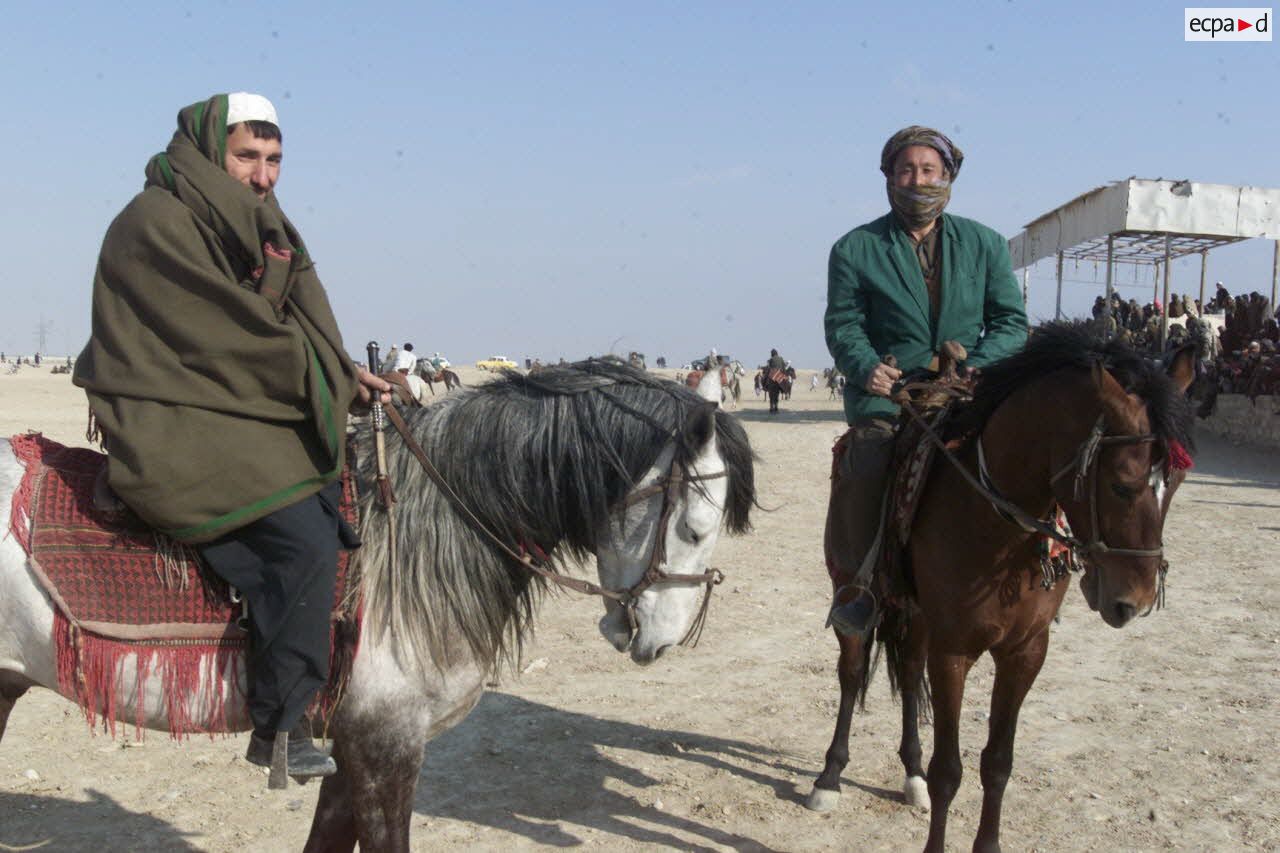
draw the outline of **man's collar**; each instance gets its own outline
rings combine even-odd
[[[908,229],[904,226],[895,212],[890,211],[889,216],[891,237],[895,231],[901,234],[909,244],[915,245],[916,243]],[[948,214],[944,211],[935,221],[934,227],[930,232],[931,235],[935,232],[941,233],[948,226]]]

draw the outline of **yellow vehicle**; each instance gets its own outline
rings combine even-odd
[[[477,361],[475,366],[480,369],[485,370],[499,370],[505,368],[509,368],[513,369],[517,367],[517,363],[509,359],[502,355],[493,355],[488,358]]]

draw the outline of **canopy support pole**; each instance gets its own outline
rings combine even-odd
[[[1166,234],[1164,244],[1165,251],[1164,260],[1162,298],[1160,349],[1162,353],[1164,351],[1168,336],[1169,316],[1169,294],[1171,267],[1171,236]]]
[[[1277,291],[1280,284],[1280,239],[1275,241],[1275,248],[1273,258],[1273,272],[1272,281],[1270,313],[1274,313],[1277,306]]]
[[[1201,253],[1199,301],[1200,311],[1204,313],[1205,299],[1206,273],[1207,261],[1207,250],[1203,250]]]
[[[1102,316],[1103,320],[1103,340],[1109,340],[1112,336],[1111,327],[1112,309],[1112,299],[1114,291],[1113,280],[1114,234],[1108,234],[1107,241],[1106,284],[1106,297]]]
[[[1055,320],[1062,320],[1062,300],[1063,278],[1063,265],[1064,255],[1063,251],[1058,251],[1056,259],[1056,293]]]

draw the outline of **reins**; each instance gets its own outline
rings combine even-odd
[[[501,552],[527,570],[556,584],[583,594],[595,595],[618,602],[626,612],[629,628],[628,649],[640,626],[635,612],[639,595],[655,584],[664,582],[705,583],[706,589],[699,612],[680,643],[696,645],[708,611],[712,588],[723,581],[724,575],[719,569],[711,568],[700,574],[671,574],[660,568],[666,557],[666,532],[674,505],[683,484],[727,477],[727,469],[713,474],[690,476],[678,469],[675,458],[666,477],[629,495],[622,505],[623,509],[658,495],[663,498],[655,541],[645,573],[637,583],[625,590],[612,590],[582,579],[556,573],[539,564],[527,549],[522,553],[516,551],[488,526],[457,493],[433,464],[393,405],[379,403],[382,409],[428,477],[441,491],[462,518]]]
[[[1103,542],[1098,513],[1096,468],[1098,461],[1098,451],[1101,446],[1154,442],[1156,435],[1105,436],[1105,417],[1100,416],[1088,436],[1078,449],[1072,460],[1051,478],[1051,485],[1075,468],[1076,472],[1075,493],[1076,500],[1083,500],[1084,482],[1092,477],[1094,490],[1090,493],[1091,541],[1087,542],[1059,531],[1052,522],[1036,518],[1000,494],[986,469],[980,433],[974,440],[977,446],[980,479],[970,472],[925,419],[915,409],[909,394],[912,390],[926,389],[931,393],[944,392],[954,399],[968,399],[968,392],[951,386],[920,382],[904,385],[892,397],[961,475],[966,482],[991,503],[998,513],[1028,533],[1036,533],[1055,540],[1083,556],[1102,554],[1131,557],[1163,557],[1163,546],[1152,549],[1114,548]]]

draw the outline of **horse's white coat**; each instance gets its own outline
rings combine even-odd
[[[8,533],[12,497],[20,482],[23,470],[13,457],[8,440],[3,438],[0,442],[0,524],[4,525],[0,539],[0,567],[10,567],[0,573],[0,603],[3,607],[4,617],[0,619],[0,669],[15,672],[41,684],[56,684],[56,677],[52,632],[53,610],[50,600],[41,592],[28,568],[25,555],[17,541]],[[43,644],[33,644],[29,641],[36,636],[46,638]]]

